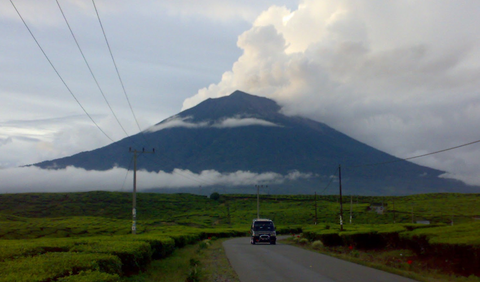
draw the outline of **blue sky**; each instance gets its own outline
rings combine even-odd
[[[287,114],[298,114],[320,121],[361,141],[398,157],[405,158],[463,144],[480,139],[478,128],[480,120],[480,32],[478,14],[480,3],[473,1],[327,1],[266,1],[145,1],[140,5],[129,1],[97,0],[95,2],[132,107],[142,130],[207,98],[227,95],[237,89],[276,100]],[[0,3],[0,74],[0,172],[8,175],[14,167],[66,156],[112,143],[88,118],[55,73],[30,35],[9,0]],[[99,126],[115,141],[126,137],[94,82],[69,32],[56,1],[13,0],[16,6],[50,59],[76,97]],[[117,77],[91,1],[58,0],[79,43],[116,116],[129,135],[139,131]],[[415,160],[416,163],[447,171],[449,175],[472,184],[480,184],[480,144]]]

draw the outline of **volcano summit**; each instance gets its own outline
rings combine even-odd
[[[282,181],[258,183],[270,186],[269,193],[291,194],[321,192],[332,182],[338,181],[337,176],[338,166],[342,166],[342,184],[347,194],[380,195],[400,195],[430,192],[473,192],[473,188],[459,181],[440,177],[444,172],[402,160],[360,142],[322,123],[299,116],[289,116],[282,114],[280,106],[273,100],[248,94],[240,91],[236,91],[229,96],[206,100],[194,107],[181,112],[158,123],[142,132],[98,149],[80,153],[67,157],[38,163],[33,165],[45,169],[61,169],[72,166],[89,170],[107,170],[117,167],[129,169],[132,157],[128,148],[155,148],[155,154],[142,157],[142,161],[138,162],[138,169],[153,172],[171,172],[175,169],[188,170],[197,174],[207,170],[213,170],[221,174],[236,173],[240,171],[260,174],[271,173],[282,175]],[[222,186],[229,192],[241,193],[254,187],[237,183],[229,183]],[[185,191],[193,192],[199,191],[199,187],[185,187]],[[325,193],[332,194],[336,192],[333,184]],[[202,182],[203,190],[209,184]],[[160,183],[154,188],[163,188]]]

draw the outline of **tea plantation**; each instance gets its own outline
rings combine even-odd
[[[153,260],[161,259],[171,254],[174,250],[210,237],[248,236],[249,224],[256,215],[256,195],[221,195],[219,199],[210,199],[204,196],[188,194],[171,194],[137,193],[137,235],[131,235],[131,212],[132,198],[130,193],[112,192],[4,194],[0,195],[0,281],[120,281],[125,277],[141,272]],[[324,245],[350,245],[359,248],[409,248],[421,255],[447,256],[453,259],[452,270],[465,275],[480,275],[480,220],[480,196],[476,194],[426,194],[404,197],[379,197],[347,196],[343,198],[344,230],[338,225],[340,208],[339,197],[331,195],[315,197],[311,195],[284,196],[280,195],[261,195],[260,216],[274,220],[280,234],[301,233],[310,241],[321,240]]]

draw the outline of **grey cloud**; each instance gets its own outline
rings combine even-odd
[[[6,145],[7,144],[12,143],[12,138],[10,137],[6,138],[0,138],[0,146]]]
[[[218,121],[206,122],[200,122],[194,123],[189,121],[191,117],[180,118],[175,116],[166,121],[148,128],[145,132],[154,132],[162,130],[168,128],[178,127],[193,128],[204,128],[208,127],[221,128],[227,128],[249,126],[257,125],[260,126],[280,126],[271,122],[251,117],[241,117],[229,118]]]
[[[274,99],[282,106],[282,113],[306,116],[325,123],[361,141],[399,157],[408,157],[420,152],[430,152],[478,140],[477,125],[480,121],[480,102],[478,98],[480,83],[480,39],[480,32],[474,28],[479,19],[470,12],[479,8],[480,3],[472,2],[457,5],[444,1],[415,3],[415,11],[410,19],[412,3],[395,3],[389,2],[374,8],[372,2],[347,0],[338,2],[305,0],[295,11],[275,6],[266,11],[257,18],[253,27],[240,36],[237,44],[244,52],[218,82],[199,90],[196,95],[185,100],[183,108],[188,108],[207,98],[224,96],[237,89]],[[417,163],[448,171],[448,176],[475,181],[480,162],[480,151],[475,148],[464,148],[427,158],[415,159]],[[463,162],[464,166],[454,165]],[[430,20],[424,20],[427,14]]]
[[[27,142],[38,142],[42,140],[38,138],[27,137],[21,136],[20,136],[18,137],[16,137],[16,139]]]
[[[245,126],[259,125],[262,126],[279,126],[274,123],[267,121],[255,118],[228,118],[212,125],[213,127],[222,128],[240,127]]]
[[[128,183],[132,183],[132,173],[128,172],[124,169],[116,168],[106,171],[89,171],[72,167],[60,170],[45,170],[34,167],[24,167],[22,168],[8,168],[0,169],[0,177],[3,181],[0,185],[0,193],[52,192],[92,191],[96,190],[115,191],[127,191],[131,190],[130,185],[125,186],[125,178]],[[241,185],[268,184],[281,183],[286,180],[290,180],[300,178],[309,178],[310,174],[305,174],[298,172],[292,172],[286,175],[270,172],[258,174],[247,171],[239,171],[232,173],[222,174],[216,171],[210,170],[205,170],[198,174],[193,173],[187,170],[174,169],[173,173],[137,171],[137,187],[140,191],[144,189],[157,188],[169,188],[217,185],[237,186]],[[24,175],[29,175],[29,177],[24,177]]]
[[[139,6],[127,1],[105,0],[97,4],[130,99],[143,128],[177,113],[184,100],[184,108],[190,107],[207,98],[227,95],[237,89],[275,99],[287,114],[301,114],[325,123],[363,142],[400,157],[411,156],[420,152],[429,152],[479,139],[477,129],[480,118],[480,67],[480,37],[478,13],[480,2],[414,1],[304,0],[297,6],[298,1],[204,1],[189,6],[183,1],[158,1]],[[84,114],[55,75],[7,0],[0,4],[0,33],[5,40],[0,40],[0,97],[1,101],[0,122],[17,121],[0,128],[0,138],[14,141],[0,147],[1,166],[21,165],[65,156],[106,145],[110,142],[85,118],[47,122],[51,118]],[[47,3],[31,0],[15,2],[43,46],[85,108],[115,140],[125,137],[112,117],[89,76],[54,2]],[[113,107],[130,134],[138,132],[112,65],[91,4],[83,1],[61,1],[62,6]],[[414,161],[448,171],[454,176],[478,184],[480,152],[475,145]]]

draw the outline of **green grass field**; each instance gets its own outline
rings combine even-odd
[[[199,195],[137,193],[137,235],[131,235],[131,213],[132,197],[131,193],[111,192],[88,192],[84,193],[50,193],[0,194],[0,281],[117,281],[146,270],[153,260],[162,259],[178,248],[213,237],[247,236],[251,219],[256,217],[256,195],[222,195],[218,201]],[[339,197],[334,195],[318,196],[316,201],[314,195],[261,195],[260,216],[274,220],[280,233],[286,234],[303,232],[304,238],[311,241],[321,240],[324,245],[339,246],[354,246],[361,249],[390,248],[407,248],[420,255],[450,256],[456,259],[450,270],[456,273],[478,275],[480,251],[480,220],[480,196],[476,194],[424,194],[404,197],[379,197],[343,196],[344,232],[338,224],[340,208]],[[378,213],[370,206],[374,203],[384,208],[383,213]],[[417,220],[428,221],[432,224],[416,224]],[[461,256],[468,258],[468,264],[463,260]]]

